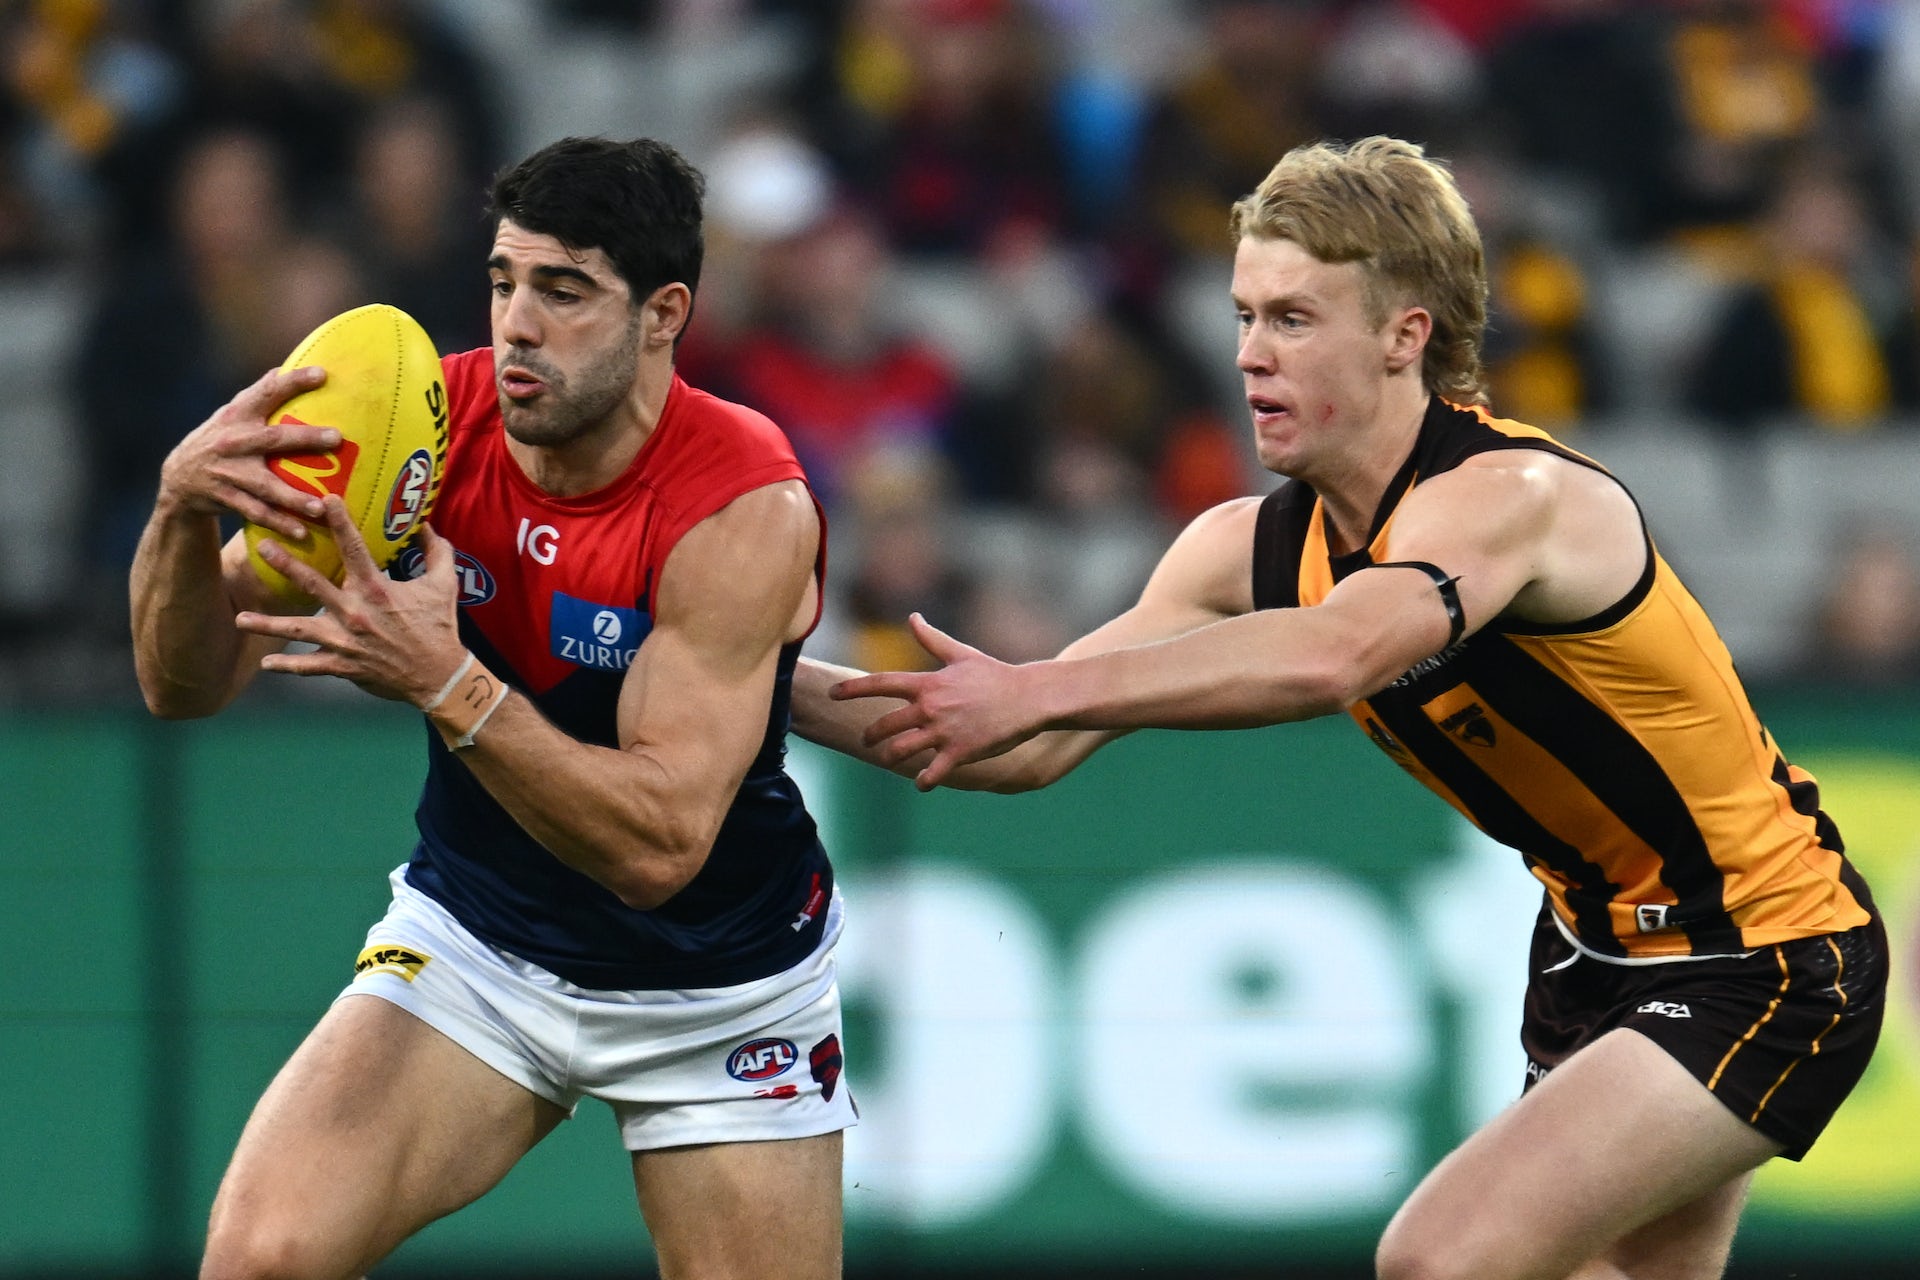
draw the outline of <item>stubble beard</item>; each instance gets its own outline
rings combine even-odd
[[[589,435],[610,417],[632,389],[641,341],[641,319],[635,315],[612,349],[592,356],[574,380],[532,353],[519,353],[512,361],[545,382],[545,389],[535,402],[526,405],[500,394],[503,422],[508,434],[521,444],[546,448],[563,447]]]

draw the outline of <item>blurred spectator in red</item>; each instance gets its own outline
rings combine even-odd
[[[855,0],[843,26],[836,54],[838,110],[815,139],[834,160],[849,185],[871,204],[894,247],[910,254],[974,254],[989,252],[1006,231],[1034,224],[1053,230],[1065,229],[1074,211],[1056,113],[1055,83],[1046,30],[1018,0]]]
[[[1892,406],[1893,383],[1882,339],[1894,299],[1882,296],[1889,282],[1899,280],[1877,238],[1861,194],[1848,175],[1820,159],[1795,167],[1777,191],[1763,225],[1764,261],[1749,283],[1735,290],[1711,330],[1686,394],[1691,408],[1725,427],[1748,430],[1773,418],[1797,417],[1833,430],[1856,430],[1882,424]]]
[[[458,163],[458,149],[451,115],[442,102],[427,96],[384,103],[373,112],[359,138],[355,161],[355,195],[350,237],[363,256],[365,273],[383,300],[402,309],[419,321],[443,354],[485,345],[490,341],[488,293],[484,266],[490,246],[478,187],[472,186]]]
[[[710,386],[766,413],[785,429],[822,500],[832,507],[857,485],[869,465],[910,466],[940,472],[960,388],[957,375],[944,356],[929,344],[895,329],[882,293],[893,265],[890,251],[874,217],[844,201],[758,250],[754,288],[758,314],[731,341],[686,352],[687,363]]]

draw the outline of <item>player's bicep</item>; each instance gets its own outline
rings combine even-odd
[[[1552,477],[1527,457],[1491,455],[1482,466],[1479,458],[1414,489],[1396,513],[1382,562],[1430,565],[1451,582],[1447,587],[1409,575],[1401,585],[1402,591],[1423,598],[1423,608],[1442,617],[1457,600],[1462,632],[1470,634],[1500,615],[1541,573],[1545,543],[1553,522]],[[1339,588],[1325,602],[1335,605]]]
[[[765,734],[779,652],[809,596],[819,535],[817,514],[803,487],[794,482],[751,491],[691,529],[672,550],[659,576],[653,600],[654,624],[625,678],[619,703],[618,728],[620,746],[647,754],[667,770],[677,788],[731,795]]]

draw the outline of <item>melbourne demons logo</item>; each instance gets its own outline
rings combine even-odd
[[[404,463],[387,500],[383,530],[389,541],[397,541],[411,531],[424,512],[429,500],[433,469],[431,456],[424,448],[413,452]]]
[[[779,1076],[791,1068],[798,1059],[797,1047],[790,1041],[778,1038],[761,1038],[743,1044],[728,1054],[727,1071],[735,1079],[748,1082],[757,1082]]]
[[[810,1067],[813,1079],[821,1085],[823,1100],[829,1101],[833,1098],[843,1070],[843,1054],[836,1034],[830,1034],[810,1050]]]

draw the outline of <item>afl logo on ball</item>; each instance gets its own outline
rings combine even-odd
[[[756,1082],[779,1076],[793,1066],[798,1057],[796,1047],[791,1041],[775,1038],[763,1038],[748,1042],[733,1050],[728,1059],[727,1070],[732,1077],[741,1081]]]
[[[424,449],[414,451],[403,464],[388,499],[383,530],[389,541],[397,541],[411,531],[420,518],[427,503],[433,471],[431,455]]]

